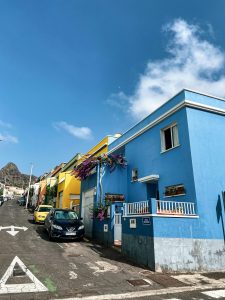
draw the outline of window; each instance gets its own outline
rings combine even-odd
[[[173,124],[161,130],[161,149],[163,152],[167,150],[171,149],[179,145],[178,135],[178,131],[177,124]]]
[[[132,181],[137,181],[138,179],[138,169],[133,169],[132,172]]]
[[[173,196],[184,195],[185,193],[185,189],[183,184],[181,184],[177,185],[169,186],[165,187],[165,197],[169,197]]]

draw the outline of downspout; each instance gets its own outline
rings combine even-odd
[[[96,198],[97,202],[100,202],[101,201],[100,194],[101,196],[100,185],[100,164],[98,161],[97,168],[97,177],[96,192]]]

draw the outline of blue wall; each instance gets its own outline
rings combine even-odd
[[[199,110],[187,108],[189,132],[191,145],[191,151],[194,175],[196,193],[198,205],[200,228],[201,236],[211,239],[225,239],[225,233],[224,224],[225,220],[224,209],[224,203],[222,193],[225,189],[225,117],[220,115]],[[225,102],[220,101],[223,105],[225,108]],[[213,104],[216,105],[217,101]]]
[[[159,175],[158,185],[160,200],[183,201],[196,203],[196,208],[199,218],[151,217],[151,225],[147,226],[142,224],[142,218],[137,218],[137,229],[129,229],[129,218],[123,219],[123,234],[130,235],[169,238],[214,239],[225,239],[225,206],[221,191],[225,191],[225,126],[224,117],[218,114],[206,112],[199,109],[187,108],[182,108],[144,133],[132,140],[116,152],[124,154],[129,164],[126,169],[118,167],[111,174],[107,168],[102,180],[103,188],[103,193],[116,193],[125,195],[126,202],[135,202],[147,200],[147,183],[131,182],[131,175],[132,169],[137,168],[139,178],[154,174]],[[225,109],[225,101],[220,100],[189,91],[183,91],[124,134],[110,145],[108,149],[112,149],[139,130],[185,99],[207,105]],[[180,146],[161,154],[161,147],[160,130],[174,122],[177,123]],[[165,186],[184,184],[187,195],[168,198],[164,196]],[[96,185],[97,179],[93,174],[82,185],[82,192]],[[95,228],[99,233],[103,229],[102,224],[97,224]],[[109,228],[113,230],[112,218],[109,222]],[[108,240],[113,241],[112,233]]]

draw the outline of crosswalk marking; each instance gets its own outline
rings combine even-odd
[[[213,298],[218,299],[224,297],[225,297],[225,290],[214,290],[212,291],[202,292],[202,294],[204,294]]]

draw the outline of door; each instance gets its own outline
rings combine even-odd
[[[148,183],[147,184],[147,199],[150,200],[152,198],[156,198],[154,199],[159,200],[159,193],[158,186],[158,182],[150,182]]]
[[[120,213],[116,213],[115,211],[114,216],[114,245],[119,246],[121,246],[122,242],[122,224],[121,220],[122,218],[122,214]]]
[[[85,235],[88,237],[92,238],[93,232],[93,212],[94,198],[95,188],[83,193],[82,198],[82,209],[81,214],[85,228]]]

